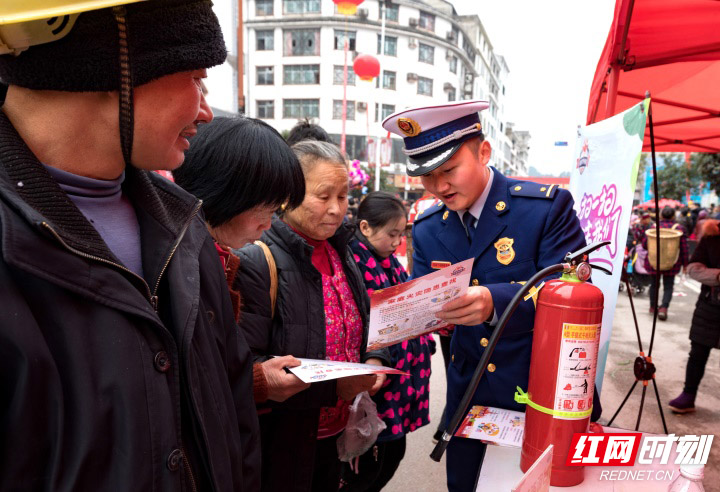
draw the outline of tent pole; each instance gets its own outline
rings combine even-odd
[[[611,66],[609,77],[608,89],[605,112],[605,120],[615,114],[616,103],[618,92],[619,66],[614,63]]]

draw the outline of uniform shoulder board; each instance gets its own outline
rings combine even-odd
[[[533,198],[538,198],[553,199],[558,191],[559,187],[556,183],[551,185],[525,181],[515,181],[510,184],[509,189],[511,195],[515,196]]]
[[[417,215],[413,223],[416,224],[421,221],[426,219],[436,213],[444,209],[445,205],[441,202],[436,204],[424,210],[424,211]]]

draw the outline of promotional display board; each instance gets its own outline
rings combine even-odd
[[[575,155],[569,188],[575,200],[575,208],[588,244],[608,240],[611,244],[591,254],[591,262],[612,271],[612,276],[595,270],[591,281],[602,290],[604,295],[604,308],[596,377],[596,384],[601,388],[617,297],[632,206],[644,136],[649,98],[626,111],[605,120],[578,129]]]

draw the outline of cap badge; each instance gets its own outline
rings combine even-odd
[[[399,118],[397,122],[398,128],[408,137],[412,137],[418,135],[421,131],[420,125],[414,120],[410,118]]]
[[[499,263],[506,265],[510,264],[513,260],[515,256],[515,253],[513,249],[514,239],[506,237],[500,239],[494,243],[494,247],[497,249],[497,253],[496,257]]]
[[[496,203],[496,210],[501,211],[503,211],[506,207],[506,205],[504,201],[500,201]]]

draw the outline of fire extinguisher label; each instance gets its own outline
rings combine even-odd
[[[558,376],[556,389],[554,410],[561,412],[565,415],[575,413],[586,413],[592,406],[597,357],[601,324],[583,324],[563,323]],[[555,417],[572,419],[572,416],[562,417]]]

